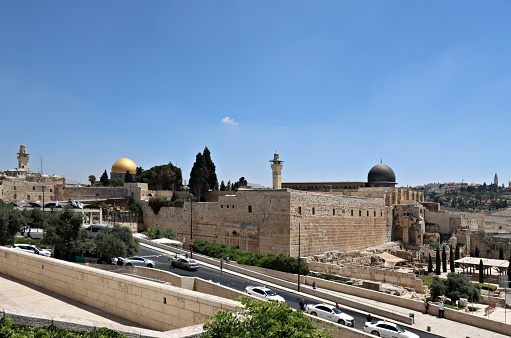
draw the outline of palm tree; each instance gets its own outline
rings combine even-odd
[[[93,175],[89,175],[88,179],[92,187],[93,185],[94,187],[95,180],[96,182],[96,177]]]

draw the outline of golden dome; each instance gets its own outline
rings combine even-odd
[[[137,166],[135,162],[125,156],[125,157],[121,158],[114,162],[111,169],[111,173],[125,174],[129,169],[130,174],[136,174]]]

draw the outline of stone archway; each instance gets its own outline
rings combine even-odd
[[[408,230],[408,243],[411,244],[417,244],[416,229],[415,225],[411,225]]]
[[[401,226],[397,226],[393,231],[393,240],[396,241],[403,241],[404,235],[404,228]]]

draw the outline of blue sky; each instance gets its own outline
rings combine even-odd
[[[243,176],[250,182],[271,186],[270,162],[276,149],[284,162],[282,181],[366,181],[368,171],[381,160],[394,169],[399,186],[452,181],[491,182],[496,172],[504,183],[511,181],[509,147],[511,75],[511,3],[507,1],[478,2],[468,1],[291,1],[0,1],[0,170],[17,167],[16,155],[22,142],[28,147],[31,171],[39,171],[41,155],[45,174],[64,175],[68,181],[86,182],[89,174],[100,175],[125,154],[145,169],[170,162],[182,168],[186,181],[197,153],[209,147],[220,180],[234,181]]]

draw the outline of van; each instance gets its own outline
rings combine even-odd
[[[87,226],[87,231],[92,232],[90,233],[94,234],[101,230],[109,229],[113,229],[113,227],[109,225],[105,224],[93,224],[88,227]]]

